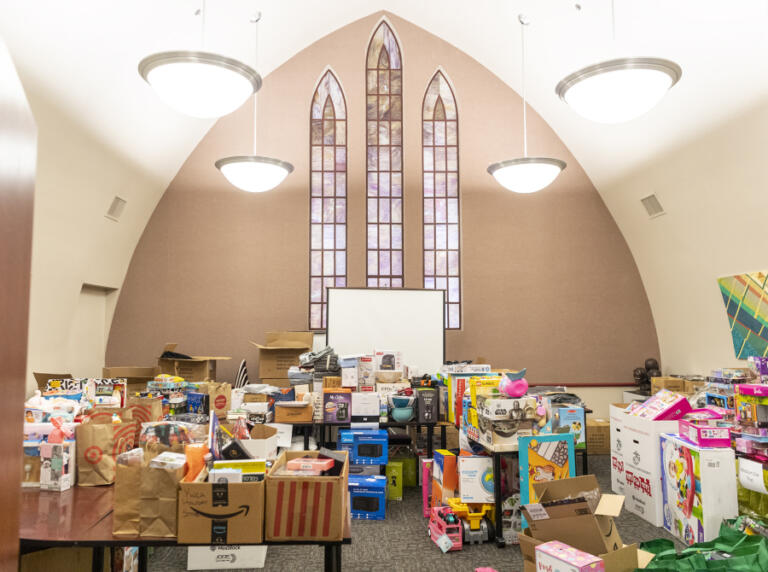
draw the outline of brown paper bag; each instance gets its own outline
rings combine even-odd
[[[142,466],[140,464],[134,465],[123,465],[117,464],[116,471],[114,498],[113,523],[113,534],[137,536],[139,532],[140,514],[139,516],[140,497],[138,493],[141,487]]]
[[[149,397],[134,397],[128,397],[126,408],[132,411],[132,418],[140,423],[159,421],[163,419],[162,397],[151,398]]]
[[[227,411],[230,409],[231,401],[231,384],[227,383],[212,382],[208,382],[208,389],[210,404],[210,410],[212,415],[214,413],[218,416],[219,420],[226,420]]]
[[[77,457],[77,471],[78,485],[83,486],[109,485],[113,483],[115,479],[117,455],[133,448],[137,427],[137,422],[131,420],[131,412],[118,409],[109,409],[107,413],[97,410],[92,413],[85,422],[76,427]],[[112,424],[112,415],[115,411],[122,416],[123,422],[118,424]]]
[[[184,475],[184,468],[174,470],[144,466],[142,469],[141,480],[139,510],[139,530],[141,536],[170,537],[175,537],[177,533],[177,503],[179,483]]]

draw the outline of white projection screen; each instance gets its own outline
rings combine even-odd
[[[411,289],[329,288],[327,292],[327,342],[339,355],[360,354],[372,354],[375,349],[402,351],[403,365],[417,367],[420,374],[437,372],[444,362],[445,350],[444,307],[444,292],[440,290]]]

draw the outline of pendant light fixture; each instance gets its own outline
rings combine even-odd
[[[168,51],[153,54],[144,58],[139,64],[139,73],[165,103],[184,114],[200,118],[216,118],[230,113],[241,106],[250,96],[258,91],[262,84],[262,78],[254,69],[237,60],[213,53],[202,51]],[[198,12],[201,18],[201,48],[205,46],[205,0],[202,0],[202,6]]]
[[[627,122],[640,116],[651,110],[679,80],[682,74],[681,66],[669,60],[649,57],[626,57],[613,59],[585,67],[569,75],[559,82],[556,87],[557,95],[583,117],[596,122],[611,124]],[[615,44],[615,0],[611,1],[611,11],[613,39]]]
[[[525,30],[529,23],[528,19],[521,13],[518,17],[521,28],[521,59],[523,114],[523,157],[499,162],[490,165],[487,170],[502,186],[511,191],[519,193],[534,193],[550,185],[565,167],[566,163],[559,159],[542,157],[528,157],[527,138],[527,112],[525,70]]]
[[[244,191],[257,193],[269,191],[279,185],[294,169],[293,164],[277,159],[257,155],[257,97],[254,93],[253,126],[253,155],[242,155],[226,157],[216,161],[215,165],[232,185]],[[262,15],[258,12],[251,21],[257,27]],[[258,31],[257,29],[256,40],[258,54]]]

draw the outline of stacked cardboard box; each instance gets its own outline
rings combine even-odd
[[[290,367],[299,365],[299,356],[313,349],[313,333],[304,331],[272,331],[265,334],[266,341],[263,345],[253,341],[249,342],[259,349],[259,377],[263,383],[281,387],[286,387],[290,386],[288,371]]]

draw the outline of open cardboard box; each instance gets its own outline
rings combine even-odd
[[[68,373],[64,374],[46,373],[33,372],[33,375],[37,383],[38,388],[41,392],[46,390],[47,386],[48,379],[70,379],[74,376]]]
[[[259,344],[251,340],[250,343],[259,349],[259,377],[264,381],[271,378],[288,378],[288,369],[292,366],[299,366],[299,355],[312,350],[314,339],[313,333],[304,331],[275,331],[266,333],[266,344]]]
[[[170,358],[158,357],[158,365],[159,373],[173,375],[181,377],[188,381],[216,381],[216,362],[219,360],[228,360],[232,358],[225,356],[191,356],[190,359]],[[174,352],[178,344],[175,343],[168,343],[164,346],[162,354],[168,351]]]
[[[156,366],[149,367],[127,366],[113,366],[102,368],[102,376],[105,378],[124,378],[127,382],[127,392],[129,396],[136,392],[145,391],[147,382],[152,381],[160,371]]]
[[[530,536],[544,542],[557,540],[593,555],[600,555],[618,550],[624,546],[614,522],[613,518],[619,516],[624,500],[623,495],[601,494],[597,480],[593,474],[573,478],[533,484],[533,488],[540,508],[532,513],[524,506],[523,514],[528,524]]]
[[[637,569],[644,569],[652,559],[654,555],[649,552],[639,549],[636,544],[624,546],[616,550],[596,555],[604,560],[605,572],[633,572]],[[523,572],[536,572],[535,547],[545,541],[531,537],[529,529],[526,529],[523,534],[519,536],[520,547],[524,562]]]

